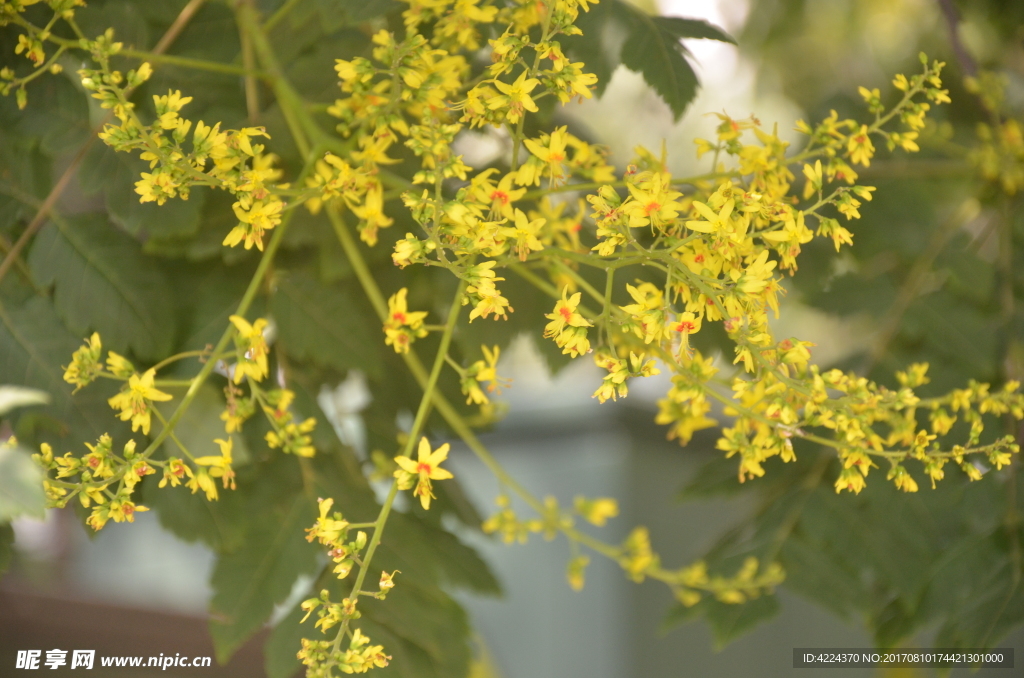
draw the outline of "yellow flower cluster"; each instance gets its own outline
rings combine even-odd
[[[134,513],[149,510],[131,500],[136,485],[147,475],[155,473],[154,464],[137,453],[135,440],[128,440],[120,455],[114,452],[112,438],[104,433],[94,445],[86,443],[89,453],[77,458],[70,452],[55,458],[51,445],[43,443],[33,458],[47,473],[44,488],[49,505],[62,508],[77,495],[82,507],[93,509],[85,522],[95,530],[100,530],[108,521],[121,522],[134,522]]]
[[[388,202],[399,196],[417,227],[394,245],[395,266],[428,265],[446,269],[462,281],[455,304],[469,305],[468,319],[505,319],[514,309],[499,287],[507,270],[550,296],[554,304],[543,333],[572,359],[592,352],[606,375],[594,396],[602,402],[628,396],[628,380],[672,372],[656,421],[682,442],[718,423],[710,416],[714,400],[730,420],[716,445],[738,461],[739,481],[761,476],[769,459],[795,460],[794,438],[830,447],[842,466],[834,488],[859,493],[876,461],[888,461],[887,479],[902,491],[919,489],[905,463],[915,460],[934,485],[953,461],[971,480],[1008,464],[1018,449],[1012,438],[982,441],[987,417],[1024,418],[1024,400],[1014,382],[997,392],[975,382],[945,396],[922,398],[914,391],[928,380],[926,366],[910,366],[894,391],[838,369],[823,372],[811,363],[810,342],[774,336],[768,314],[778,315],[782,273],[795,274],[803,247],[816,238],[828,238],[837,250],[853,241],[848,226],[875,189],[857,184],[856,165],[868,167],[881,147],[914,153],[928,110],[949,100],[939,77],[943,64],[922,58],[922,73],[893,80],[903,99],[887,111],[880,90],[860,89],[872,123],[830,115],[814,126],[799,122],[808,144],[797,153],[755,119],[739,120],[720,113],[714,140],[697,139],[697,154],[715,157],[711,174],[685,179],[673,175],[662,158],[641,147],[621,173],[607,163],[608,150],[581,140],[563,127],[527,135],[525,122],[545,97],[562,103],[590,97],[597,78],[566,57],[559,39],[580,33],[574,24],[588,0],[516,0],[497,6],[482,0],[405,0],[404,36],[382,29],[372,35],[372,56],[336,60],[341,95],[327,110],[342,141],[305,122],[317,134],[296,187],[278,183],[281,173],[258,140],[268,136],[259,126],[230,130],[181,117],[191,98],[174,89],[152,98],[156,116],[148,125],[138,117],[129,92],[152,75],[147,63],[123,75],[109,66],[121,48],[110,32],[86,44],[99,68],[80,71],[84,87],[116,118],[100,135],[115,150],[140,153],[149,166],[135,186],[142,203],[188,198],[193,185],[230,191],[237,223],[222,243],[264,251],[266,234],[276,228],[259,270],[266,270],[291,206],[353,214],[363,241],[372,247],[394,220]],[[232,438],[216,439],[221,454],[193,457],[173,435],[175,416],[167,421],[153,403],[171,400],[156,375],[167,361],[141,371],[111,352],[104,368],[98,335],[75,353],[64,378],[80,388],[103,376],[126,382],[109,404],[146,436],[155,414],[163,426],[152,446],[137,455],[133,441],[117,456],[105,437],[81,459],[43,449],[38,459],[52,474],[46,490],[56,506],[76,496],[93,511],[90,524],[132,519],[131,491],[142,477],[163,468],[161,486],[182,484],[215,500],[218,486],[234,487]],[[300,658],[315,678],[385,667],[390,657],[355,628],[360,588],[396,493],[408,489],[429,510],[435,481],[453,477],[442,467],[450,448],[419,439],[416,460],[409,456],[444,363],[457,370],[468,403],[490,406],[483,384],[496,391],[499,350],[484,348],[484,359],[462,368],[446,354],[458,313],[448,325],[406,453],[386,465],[394,485],[368,538],[322,500],[308,538],[324,545],[340,579],[359,566],[352,595],[334,603],[326,592],[301,604],[322,631],[338,627],[335,640],[304,640]],[[577,552],[582,544],[617,561],[630,578],[663,580],[688,607],[708,592],[724,603],[740,603],[773,588],[783,577],[778,565],[748,560],[733,577],[712,576],[702,563],[678,570],[664,569],[645,528],[637,527],[620,546],[603,544],[576,529],[577,517],[599,527],[619,512],[614,500],[577,498],[570,512],[552,498],[527,500],[537,517],[521,521],[504,493],[483,528],[509,541],[525,541],[531,532],[568,538],[572,552],[566,576],[574,589],[582,587],[589,558]],[[271,424],[267,445],[304,458],[313,455],[313,419],[296,421],[289,389],[264,389],[275,328],[268,319],[245,320],[246,300],[215,351],[200,352],[228,378],[223,422],[230,435],[260,408]],[[1020,185],[1021,132],[1008,121],[985,133],[992,142],[976,159],[984,175],[1010,191]],[[426,311],[410,311],[404,287],[380,307],[386,343],[408,360],[412,343],[427,335]],[[509,134],[512,148],[498,166],[476,171],[456,151],[460,134],[486,125]],[[694,348],[693,337],[718,322],[734,346],[732,389],[715,384],[723,367]],[[38,64],[46,59],[39,36],[30,32],[15,48]],[[151,452],[169,437],[187,458],[153,462]],[[470,65],[488,33],[491,62],[476,78]],[[376,598],[387,596],[396,573],[383,572]],[[387,168],[414,165],[410,182]],[[580,267],[605,275],[603,292]],[[306,110],[279,96],[279,104],[298,116]],[[942,446],[941,438],[963,434],[960,445]],[[615,272],[628,267],[641,277],[625,280]],[[356,269],[358,251],[345,247]],[[334,223],[345,246],[344,224]]]
[[[340,641],[344,634],[339,632],[338,641],[302,639],[302,647],[297,656],[307,668],[307,676],[329,677],[334,666],[344,673],[364,673],[372,669],[387,666],[392,657],[384,654],[383,645],[370,645],[370,641],[358,628],[351,633],[351,641],[347,650],[340,650]],[[331,513],[334,503],[333,498],[318,499],[319,515],[314,525],[306,530],[308,542],[316,541],[328,549],[327,555],[336,565],[333,571],[340,580],[346,578],[368,544],[366,533],[359,530],[354,539],[349,541],[350,523],[338,512]],[[303,601],[300,608],[307,613],[301,621],[305,622],[315,610],[318,618],[314,626],[324,632],[340,624],[345,630],[351,621],[360,618],[356,598],[346,598],[339,602],[332,602],[329,591],[324,588],[318,597]],[[382,572],[376,598],[383,599],[394,586],[394,573]]]

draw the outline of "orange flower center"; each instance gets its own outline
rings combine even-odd
[[[565,321],[568,322],[572,319],[572,313],[571,309],[566,306],[561,306],[558,311]]]
[[[432,470],[432,467],[428,464],[424,462],[420,462],[417,467],[417,473],[425,473],[429,474]]]

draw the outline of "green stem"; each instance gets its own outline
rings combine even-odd
[[[450,344],[458,319],[466,286],[466,281],[461,281],[452,303],[431,372],[424,387],[424,392],[404,447],[403,456],[410,457],[415,447],[419,436],[424,426],[435,394],[438,379],[447,357]],[[374,524],[373,533],[349,597],[354,599],[359,595],[374,554],[381,539],[387,519],[398,491],[398,484],[396,480],[391,486],[389,493]],[[336,652],[350,624],[347,618],[340,627],[334,646]]]
[[[261,288],[262,282],[281,243],[295,211],[285,214],[272,236],[253,276],[234,314],[244,316]],[[203,366],[198,374],[193,379],[190,387],[173,413],[167,420],[165,427],[142,453],[143,457],[148,457],[160,446],[177,424],[197,395],[201,387],[216,365],[216,361],[210,359]],[[212,352],[215,356],[224,352],[234,335],[235,330],[233,325],[228,326]],[[308,159],[297,181],[301,183],[313,167],[312,159]]]
[[[312,129],[319,142],[322,135],[309,116],[302,99],[287,79],[263,30],[258,23],[256,10],[248,3],[243,3],[236,8],[236,19],[244,33],[248,35],[259,60],[264,68],[271,74],[273,90],[297,147],[304,158],[309,156],[310,144],[307,135]]]
[[[123,49],[117,55],[139,60],[165,64],[235,76],[257,77],[272,83],[273,77],[269,72],[257,69],[252,69],[229,64],[188,57],[160,54],[145,51],[129,49]]]
[[[268,19],[263,23],[262,28],[265,33],[271,32],[287,15],[294,7],[298,5],[301,0],[286,0],[286,2]]]

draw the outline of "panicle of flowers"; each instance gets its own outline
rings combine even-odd
[[[14,54],[23,56],[31,65],[31,69],[25,73],[23,69],[6,67],[0,69],[0,96],[7,96],[14,90],[18,108],[23,109],[27,106],[28,98],[26,86],[45,73],[58,74],[64,70],[58,60],[70,46],[83,46],[75,41],[61,39],[54,36],[53,29],[59,20],[73,26],[75,8],[85,6],[84,0],[45,0],[53,15],[44,27],[34,25],[21,16],[28,6],[38,4],[39,0],[0,0],[0,27],[14,24],[24,31],[17,36],[17,42],[13,50]],[[57,47],[48,58],[46,42]],[[24,74],[18,75],[20,69]]]
[[[317,419],[310,417],[300,422],[297,422],[291,408],[295,396],[294,392],[287,389],[276,389],[269,391],[257,391],[257,398],[260,402],[273,430],[267,432],[265,439],[271,449],[282,449],[280,451],[302,457],[314,457],[316,450],[309,435],[315,428]]]
[[[103,433],[94,444],[84,443],[89,452],[76,457],[72,451],[56,457],[50,444],[42,443],[39,452],[31,456],[45,472],[44,489],[48,507],[64,508],[76,496],[83,508],[92,510],[85,522],[97,532],[108,522],[134,522],[134,513],[148,511],[146,507],[135,503],[132,498],[135,488],[142,478],[156,472],[155,467],[164,465],[149,460],[136,452],[136,442],[132,438],[125,443],[120,454],[114,451],[113,441],[109,435]]]
[[[334,603],[328,589],[323,589],[318,597],[304,600],[299,607],[306,613],[301,622],[305,622],[315,611],[318,616],[314,626],[324,633],[337,626],[341,626],[334,640],[302,640],[302,649],[296,654],[306,667],[307,676],[331,677],[335,668],[344,673],[363,673],[372,669],[386,667],[391,659],[380,645],[370,645],[370,641],[358,628],[348,633],[349,624],[362,616],[357,607],[358,595],[371,595],[382,600],[395,585],[394,578],[398,571],[382,572],[377,594],[360,591],[353,592],[353,596]],[[327,556],[336,564],[333,571],[339,580],[345,579],[355,563],[363,563],[361,556],[367,545],[367,534],[358,530],[354,539],[350,539],[350,524],[338,511],[332,512],[334,499],[318,499],[319,515],[314,525],[306,530],[308,542],[316,541],[327,549]],[[341,644],[347,632],[351,639],[348,649],[342,649]]]

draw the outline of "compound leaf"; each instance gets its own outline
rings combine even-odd
[[[29,263],[34,277],[42,287],[53,286],[56,310],[76,334],[84,335],[96,330],[101,334],[105,347],[123,353],[129,350],[141,359],[158,359],[171,351],[175,334],[174,302],[171,290],[160,268],[144,257],[135,241],[114,228],[100,215],[88,215],[47,224],[34,241],[29,257]]]

